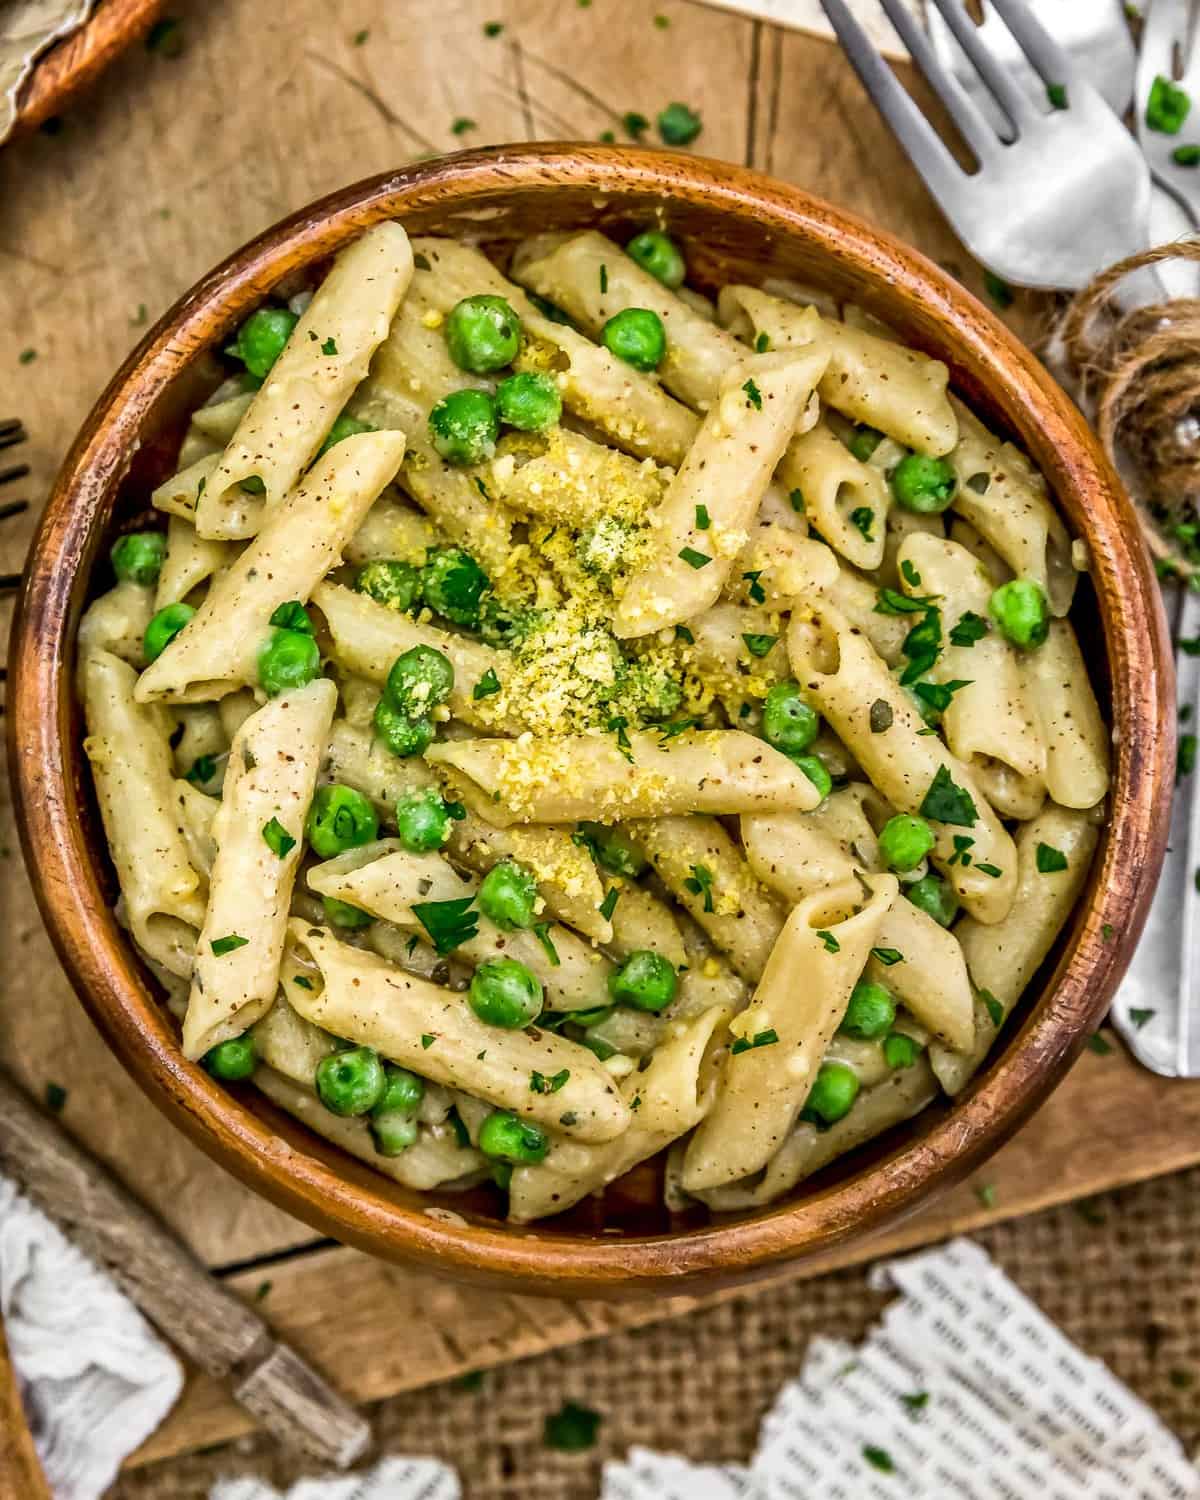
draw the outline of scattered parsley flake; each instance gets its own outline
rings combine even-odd
[[[263,1280],[257,1287],[255,1293],[255,1301],[261,1302],[270,1294],[273,1284],[271,1280]]]
[[[477,936],[479,913],[473,909],[474,897],[469,896],[434,902],[414,903],[411,910],[430,938],[438,955],[445,956],[461,945]]]
[[[885,1449],[872,1445],[865,1445],[862,1450],[862,1456],[870,1465],[881,1472],[888,1473],[895,1473],[895,1462]]]
[[[684,888],[694,895],[703,897],[703,911],[708,914],[714,913],[712,890],[713,873],[704,865],[691,865],[691,875],[683,881]]]
[[[768,655],[771,650],[781,637],[777,635],[762,633],[742,634],[742,639],[748,651],[753,657],[761,659]]]
[[[564,1402],[557,1412],[547,1416],[544,1421],[543,1440],[546,1447],[564,1452],[577,1452],[586,1450],[595,1444],[599,1427],[603,1419],[599,1413],[569,1400]]]
[[[750,600],[754,603],[761,604],[766,602],[766,594],[759,581],[762,575],[763,570],[759,569],[743,573],[742,579],[750,584],[748,592]]]
[[[1185,733],[1179,737],[1177,752],[1176,773],[1176,783],[1194,770],[1197,750],[1197,736],[1193,733]]]
[[[991,878],[1000,878],[1003,872],[1000,868],[990,863],[976,862],[975,869],[979,872]]]
[[[757,410],[762,410],[762,398],[761,393],[757,385],[753,379],[749,379],[742,385],[742,390],[746,394],[751,405]]]
[[[601,295],[606,294],[608,289],[608,276],[606,264],[602,263],[599,269],[599,284]]]
[[[1061,83],[1051,83],[1046,85],[1046,97],[1054,110],[1064,110],[1068,108],[1068,97],[1066,85]]]
[[[962,680],[956,679],[945,683],[921,682],[914,683],[914,692],[917,698],[935,714],[942,714],[949,707],[954,694],[972,684],[972,680]]]
[[[370,36],[370,30],[365,28],[356,32],[352,40],[354,46],[362,46],[367,42]]]
[[[675,630],[675,639],[680,640],[690,645],[695,643],[695,638],[693,633],[686,625],[676,625]]]
[[[493,38],[502,34],[505,28],[503,23],[496,21],[485,22],[483,28],[483,32],[486,37]]]
[[[768,351],[770,346],[770,337],[766,331],[760,331],[757,335],[755,340],[754,347],[756,352],[763,353]]]
[[[334,337],[330,335],[321,345],[321,350],[324,355],[331,356],[338,354],[338,347]]]
[[[311,992],[314,988],[312,981],[306,976],[299,975],[294,977],[293,981],[296,986]]]
[[[995,1185],[991,1183],[979,1184],[975,1189],[975,1194],[981,1205],[990,1210],[996,1206],[997,1196]]]
[[[966,611],[949,633],[950,644],[959,647],[969,648],[988,633],[989,629],[987,622],[979,615],[971,611]]]
[[[1087,1045],[1091,1051],[1101,1056],[1106,1056],[1112,1054],[1114,1050],[1113,1046],[1101,1033],[1097,1032],[1087,1038]]]
[[[903,961],[903,954],[895,948],[873,947],[871,951],[871,956],[884,966],[889,967]]]
[[[460,136],[468,132],[478,128],[475,121],[467,117],[458,117],[453,122],[450,128],[453,135]]]
[[[943,765],[938,770],[924,797],[919,810],[922,816],[941,823],[966,827],[974,826],[978,819],[978,813],[970,794],[955,784],[947,767]]]
[[[711,523],[710,513],[704,504],[700,504],[695,507],[695,521],[696,529],[701,530],[709,530]]]
[[[633,764],[631,745],[627,731],[628,727],[628,719],[622,715],[614,715],[608,719],[605,726],[608,731],[615,732],[617,748],[623,756],[629,763]]]
[[[684,732],[698,726],[700,720],[689,717],[673,721],[669,721],[656,726],[661,740],[665,741],[675,737]]]
[[[1001,278],[991,271],[984,271],[984,286],[988,296],[997,307],[1003,310],[1011,306],[1014,299],[1011,287]]]
[[[1066,855],[1058,849],[1043,842],[1039,842],[1036,848],[1036,867],[1039,873],[1046,874],[1062,871],[1068,869],[1068,860]]]
[[[954,852],[948,861],[948,865],[960,864],[965,867],[970,865],[972,858],[968,851],[973,846],[975,841],[972,837],[964,835],[953,835]]]
[[[1114,929],[1111,923],[1104,923],[1101,927],[1101,933],[1103,941],[1107,942],[1111,941],[1114,935]]]
[[[632,140],[640,140],[650,126],[649,119],[637,111],[628,111],[622,117],[622,127]]]
[[[216,772],[216,761],[213,756],[205,754],[196,757],[186,775],[185,779],[195,785],[201,786],[212,780]]]
[[[32,363],[37,357],[37,351],[32,348],[26,348],[19,353],[18,358],[18,363],[23,366]]]
[[[427,1050],[436,1042],[436,1037],[432,1034],[421,1034],[420,1040],[423,1050]]]
[[[296,839],[290,835],[277,818],[273,816],[262,828],[262,837],[270,849],[278,858],[283,859],[296,845]]]
[[[610,922],[617,905],[620,895],[620,889],[614,884],[608,891],[598,909],[604,919]]]
[[[569,1069],[564,1068],[548,1079],[538,1070],[533,1070],[530,1076],[530,1091],[537,1094],[553,1094],[562,1088],[569,1079],[570,1075]]]
[[[667,29],[670,25],[670,21],[669,17],[661,13],[654,15],[653,22],[654,26],[658,29]]]
[[[925,1391],[911,1393],[902,1393],[900,1399],[907,1409],[914,1414],[924,1410],[930,1400],[929,1393]]]
[[[685,547],[678,553],[678,557],[694,569],[698,570],[706,566],[712,561],[712,557],[689,547]]]
[[[830,953],[838,953],[840,950],[840,943],[828,930],[818,930],[816,934],[822,941],[826,951]]]
[[[900,571],[903,578],[911,587],[917,588],[921,587],[921,576],[910,560],[906,559],[900,563]]]
[[[1129,1012],[1130,1019],[1138,1030],[1142,1029],[1157,1013],[1155,1009],[1131,1008]]]
[[[857,507],[849,513],[849,520],[856,528],[868,543],[873,541],[872,528],[875,520],[874,513],[869,506]]]
[[[230,934],[212,941],[210,945],[212,954],[218,957],[223,956],[249,943],[248,938],[235,934]]]
[[[474,686],[472,696],[474,701],[482,700],[501,691],[501,684],[493,667],[489,669]]]
[[[942,648],[941,612],[934,606],[925,609],[922,619],[908,633],[901,645],[901,652],[909,662],[900,678],[901,686],[909,686],[926,676],[936,664]]]
[[[927,610],[934,602],[934,596],[910,596],[888,587],[882,587],[877,592],[877,597],[873,612],[890,616],[921,613]]]
[[[184,37],[180,21],[173,17],[163,17],[152,26],[146,37],[145,44],[146,49],[168,59],[174,59],[180,56],[184,50]]]
[[[533,929],[534,933],[546,954],[552,966],[559,966],[561,961],[551,936],[551,922],[536,923]]]
[[[1003,1023],[1005,1016],[1004,1008],[1000,1001],[987,989],[980,989],[977,995],[984,1005],[994,1027],[999,1028]]]
[[[793,488],[789,493],[789,502],[794,512],[801,515],[805,514],[805,501],[801,489],[797,488]]]
[[[133,326],[141,326],[146,323],[148,315],[147,305],[139,302],[135,315],[129,320]]]
[[[48,1082],[45,1088],[45,1101],[47,1109],[54,1114],[61,1114],[68,1099],[68,1090],[56,1082]]]
[[[779,1040],[777,1032],[773,1027],[756,1033],[751,1039],[743,1036],[734,1039],[730,1051],[734,1057],[747,1051],[775,1044]]]

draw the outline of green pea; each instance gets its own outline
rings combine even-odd
[[[908,900],[944,927],[949,927],[958,913],[959,905],[958,899],[952,887],[938,876],[932,873],[902,889]]]
[[[485,1118],[479,1131],[478,1145],[483,1154],[493,1159],[514,1164],[535,1164],[544,1160],[549,1149],[549,1141],[545,1132],[537,1125],[521,1119],[508,1111],[495,1111]]]
[[[419,1127],[417,1121],[407,1114],[392,1112],[373,1114],[368,1124],[377,1153],[386,1157],[398,1156],[415,1144],[419,1135]]]
[[[646,868],[647,860],[635,843],[619,828],[592,822],[582,822],[580,826],[580,837],[592,851],[598,863],[613,873],[632,878],[638,876]]]
[[[426,603],[434,610],[457,624],[472,628],[478,624],[482,599],[490,584],[488,576],[473,557],[461,548],[450,546],[430,551],[422,572],[422,583]]]
[[[510,427],[524,431],[540,431],[559,422],[562,410],[561,398],[555,380],[542,372],[520,372],[500,381],[496,391],[496,405],[501,422]]]
[[[894,1032],[886,1037],[883,1043],[883,1051],[884,1059],[888,1066],[894,1070],[910,1067],[916,1062],[922,1051],[920,1044],[913,1038],[904,1033]]]
[[[126,534],[116,542],[110,552],[110,557],[117,579],[147,586],[157,583],[166,551],[166,535],[155,530]]]
[[[440,848],[450,836],[453,822],[444,799],[432,787],[406,794],[397,801],[395,811],[398,836],[405,848],[413,852],[426,852]]]
[[[680,146],[689,144],[696,139],[701,132],[702,124],[700,115],[684,103],[676,101],[668,104],[657,116],[657,125],[660,136],[664,143],[670,146]]]
[[[652,310],[627,307],[605,322],[601,332],[602,341],[611,353],[634,368],[646,372],[657,369],[666,352],[666,338],[661,318]]]
[[[396,560],[378,559],[367,563],[360,568],[355,578],[354,587],[375,601],[399,612],[409,612],[421,599],[421,572],[414,564]]]
[[[385,1068],[378,1054],[372,1048],[356,1046],[336,1052],[322,1059],[316,1068],[315,1087],[322,1104],[330,1112],[343,1117],[360,1116],[368,1113],[378,1104],[386,1089]]]
[[[536,976],[519,961],[509,958],[490,958],[480,964],[473,975],[468,992],[468,1002],[475,1015],[486,1024],[507,1029],[519,1029],[535,1022],[543,1009],[543,988]]]
[[[385,1068],[385,1086],[383,1094],[373,1112],[377,1115],[394,1113],[415,1114],[423,1100],[425,1092],[425,1084],[422,1078],[408,1070],[389,1063]]]
[[[260,308],[241,325],[234,344],[228,352],[242,360],[248,372],[260,381],[265,378],[282,352],[298,320],[298,316],[285,308]]]
[[[447,316],[444,328],[447,347],[452,359],[461,368],[479,375],[498,370],[512,363],[520,350],[522,327],[518,314],[504,298],[489,294],[478,294],[460,300]]]
[[[225,1081],[241,1081],[253,1076],[258,1061],[255,1041],[251,1032],[247,1031],[239,1036],[228,1039],[211,1048],[202,1058],[202,1066],[215,1078]]]
[[[143,651],[147,663],[155,661],[195,614],[195,609],[186,603],[178,602],[166,606],[155,614],[148,623],[143,638]]]
[[[537,887],[533,875],[526,867],[511,859],[506,859],[492,868],[482,881],[477,895],[481,912],[503,930],[510,931],[529,928],[534,924],[537,899]]]
[[[494,1184],[503,1191],[507,1192],[510,1187],[513,1168],[511,1163],[504,1161],[495,1161],[492,1166],[490,1175]]]
[[[830,794],[833,785],[832,776],[818,755],[800,755],[791,757],[797,768],[803,772],[816,788],[822,801]]]
[[[303,686],[318,677],[321,663],[319,647],[311,634],[289,629],[274,629],[258,655],[258,675],[260,684],[269,697]]]
[[[911,452],[897,464],[891,475],[891,486],[896,500],[901,507],[910,511],[923,514],[940,513],[950,505],[956,491],[957,481],[953,468],[945,459]]]
[[[854,987],[839,1029],[845,1035],[864,1040],[874,1040],[887,1033],[895,1020],[896,1008],[894,997],[884,985],[862,979]]]
[[[672,289],[678,288],[685,279],[686,267],[684,258],[679,248],[669,236],[659,231],[646,231],[632,238],[626,246],[626,252],[646,271],[664,285]]]
[[[484,595],[480,605],[478,620],[478,630],[485,643],[500,648],[509,649],[527,637],[537,625],[541,617],[537,611],[505,604],[490,592]]]
[[[351,436],[376,430],[372,424],[361,421],[343,412],[338,416],[326,437],[318,450],[317,457],[321,456],[338,443]]]
[[[936,838],[929,824],[919,816],[907,814],[896,814],[885,823],[878,836],[880,855],[887,867],[899,873],[907,873],[917,868],[934,847]]]
[[[825,1125],[832,1125],[847,1114],[855,1101],[860,1087],[858,1078],[852,1069],[842,1063],[826,1063],[821,1065],[804,1107],[804,1116],[813,1117]]]
[[[372,804],[356,789],[340,784],[319,787],[310,807],[306,822],[306,835],[313,852],[323,859],[330,859],[350,848],[359,847],[375,840],[378,835],[378,821]]]
[[[493,458],[499,430],[497,414],[492,397],[486,392],[474,389],[464,389],[447,395],[434,405],[429,414],[430,439],[437,453],[450,464],[460,466],[479,464]]]
[[[370,925],[374,919],[370,914],[350,904],[329,896],[322,896],[322,902],[326,918],[333,925],[348,930],[360,930]]]
[[[820,726],[820,717],[804,698],[799,686],[793,679],[773,684],[764,702],[762,727],[764,737],[771,746],[790,756],[796,756],[807,750],[816,737]]]
[[[383,695],[394,709],[411,717],[426,715],[446,700],[453,688],[455,677],[453,664],[444,653],[431,646],[420,644],[403,653],[391,664]]]
[[[989,599],[989,612],[1004,637],[1021,650],[1033,650],[1041,646],[1048,638],[1050,619],[1046,593],[1036,581],[1017,578],[996,589]]]
[[[376,734],[390,752],[398,757],[405,758],[423,754],[433,740],[435,732],[433,721],[427,717],[411,718],[393,708],[385,698],[380,698],[373,715],[373,726]]]
[[[634,950],[609,980],[609,993],[616,1003],[655,1013],[664,1010],[675,998],[678,982],[676,971],[667,958],[651,950]]]

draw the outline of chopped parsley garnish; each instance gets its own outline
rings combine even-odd
[[[759,569],[743,573],[742,579],[750,584],[748,592],[750,600],[754,603],[761,604],[766,602],[766,594],[759,581],[763,570]]]
[[[975,1194],[981,1205],[988,1209],[994,1208],[997,1200],[996,1187],[990,1183],[979,1184],[975,1189]]]
[[[280,859],[284,858],[296,845],[296,839],[290,835],[274,815],[262,829],[262,837],[273,853]]]
[[[742,635],[742,639],[751,655],[760,659],[766,656],[779,640],[779,635],[750,633]]]
[[[363,29],[356,32],[352,40],[355,46],[361,46],[365,44],[369,38],[370,34],[369,29]]]
[[[967,686],[972,685],[972,680],[955,680],[946,683],[918,682],[914,685],[914,692],[918,699],[932,711],[939,714],[944,712],[950,705],[954,694]]]
[[[547,955],[548,959],[552,966],[559,966],[561,961],[551,936],[551,923],[547,921],[535,924],[533,930],[536,937]]]
[[[709,914],[713,913],[714,909],[712,891],[713,874],[705,865],[692,865],[691,870],[691,875],[683,881],[684,888],[694,895],[703,897],[703,911]]]
[[[338,347],[335,339],[330,335],[321,345],[321,350],[324,355],[329,356],[335,356],[338,352]]]
[[[978,813],[970,794],[954,782],[947,766],[940,766],[926,793],[919,810],[922,816],[941,823],[967,827],[972,826],[978,821]]]
[[[1129,1012],[1130,1019],[1138,1030],[1142,1029],[1156,1014],[1156,1009],[1131,1008]]]
[[[760,353],[767,352],[770,346],[770,338],[766,331],[762,331],[757,334],[754,345],[755,351]]]
[[[311,992],[314,988],[312,981],[306,976],[299,975],[294,977],[293,981],[296,986]]]
[[[280,604],[271,615],[269,623],[273,626],[309,635],[315,634],[313,624],[303,604],[298,599]]]
[[[201,755],[194,760],[191,767],[186,774],[186,780],[196,785],[202,785],[212,780],[216,772],[216,762],[213,756],[207,755]]]
[[[694,569],[698,570],[706,566],[712,561],[712,557],[689,547],[685,547],[678,553],[678,557]]]
[[[623,715],[614,715],[607,720],[606,729],[615,732],[617,748],[626,760],[632,764],[633,760],[631,745],[627,731],[628,721]]]
[[[966,611],[949,633],[949,644],[959,647],[969,648],[988,633],[989,627],[986,621],[979,615],[971,611]]]
[[[45,1089],[45,1100],[46,1106],[53,1114],[60,1114],[65,1106],[68,1098],[68,1091],[62,1086],[55,1082],[48,1082]]]
[[[1185,733],[1179,737],[1177,752],[1176,773],[1176,782],[1192,772],[1195,766],[1197,747],[1197,736],[1193,733]]]
[[[704,504],[700,504],[695,507],[695,521],[696,529],[701,530],[709,530],[711,523],[711,519],[707,508]]]
[[[1036,867],[1039,873],[1046,874],[1062,871],[1068,869],[1068,860],[1066,855],[1058,849],[1043,842],[1039,842],[1036,849]]]
[[[675,639],[684,641],[687,644],[695,644],[695,638],[693,633],[686,625],[676,625],[675,630]]]
[[[984,471],[979,471],[967,477],[965,481],[966,486],[976,493],[981,495],[987,492],[990,484],[990,475]]]
[[[656,726],[661,740],[668,740],[698,725],[699,720],[694,718],[683,718],[678,720],[670,721]]]
[[[731,1047],[731,1055],[736,1056],[748,1051],[777,1043],[779,1039],[775,1029],[771,1028],[757,1033],[751,1038],[739,1037],[734,1040]]]
[[[543,1440],[546,1447],[565,1452],[576,1452],[586,1450],[594,1445],[602,1418],[600,1413],[567,1400],[557,1412],[547,1416],[544,1423]]]
[[[902,686],[909,686],[926,675],[936,663],[942,648],[941,617],[938,608],[931,607],[926,609],[922,620],[910,630],[901,646],[901,652],[909,660],[900,680]]]
[[[991,271],[984,271],[984,286],[988,296],[998,308],[1005,309],[1011,306],[1014,299],[1011,287],[1001,278]]]
[[[915,1413],[922,1411],[928,1404],[930,1398],[928,1392],[923,1391],[912,1393],[902,1393],[900,1397],[901,1401],[910,1412]]]
[[[885,1449],[871,1445],[865,1445],[862,1450],[862,1456],[871,1466],[882,1472],[891,1473],[895,1472],[895,1464],[889,1453]]]
[[[475,702],[501,692],[501,684],[493,667],[487,670],[473,688],[472,697]]]
[[[436,1037],[432,1034],[421,1034],[420,1040],[423,1050],[427,1050],[436,1042]]]
[[[493,38],[502,34],[504,30],[504,24],[497,21],[484,22],[483,33],[486,37]]]
[[[985,1008],[994,1027],[999,1028],[1003,1022],[1005,1014],[1003,1005],[989,990],[980,989],[977,994]]]
[[[762,398],[761,393],[757,385],[752,378],[743,383],[742,390],[746,395],[751,405],[757,410],[762,410]]]
[[[177,18],[163,17],[152,26],[145,39],[145,47],[162,57],[172,59],[179,57],[184,49],[184,38],[180,22]]]
[[[598,909],[604,919],[610,922],[620,896],[620,889],[614,885],[608,891]]]
[[[1104,923],[1101,927],[1101,933],[1103,941],[1108,942],[1114,937],[1114,929],[1111,923]]]
[[[917,588],[921,587],[921,576],[910,560],[906,559],[900,563],[900,572],[904,580],[912,587]]]
[[[453,122],[451,126],[451,133],[457,136],[461,136],[467,132],[477,128],[476,121],[467,117],[458,117]]]
[[[873,612],[890,616],[920,613],[928,609],[934,602],[933,596],[922,597],[916,596],[909,596],[891,588],[883,587],[878,590],[876,603]]]
[[[948,865],[952,866],[958,863],[965,867],[971,865],[971,856],[968,851],[975,841],[972,837],[963,835],[953,835],[954,852],[948,861]]]
[[[802,491],[798,488],[793,488],[789,493],[789,501],[794,512],[803,515],[806,509],[804,497]]]
[[[670,25],[670,18],[664,14],[659,13],[654,16],[653,21],[654,26],[658,29],[668,29]]]
[[[887,968],[903,961],[903,954],[898,950],[893,948],[873,947],[870,955]]]
[[[1200,655],[1200,636],[1189,638],[1180,638],[1178,642],[1179,648],[1187,655],[1192,656],[1196,656]]]
[[[539,1094],[553,1094],[562,1088],[569,1079],[570,1075],[569,1069],[564,1068],[548,1079],[541,1072],[534,1070],[530,1077],[530,1091]]]
[[[977,862],[974,868],[979,872],[991,878],[1000,878],[1002,874],[1001,868],[989,863]]]
[[[1090,1050],[1098,1055],[1105,1056],[1112,1054],[1114,1050],[1111,1044],[1102,1034],[1096,1033],[1087,1038],[1087,1044]]]
[[[1051,83],[1046,85],[1046,92],[1047,98],[1052,107],[1057,110],[1065,110],[1068,106],[1068,98],[1066,85],[1061,83]]]
[[[862,506],[856,508],[849,513],[849,521],[860,533],[867,542],[873,542],[872,529],[875,517],[871,507]]]
[[[437,953],[443,957],[478,935],[479,912],[473,909],[474,896],[433,902],[415,903],[412,907],[413,913],[430,938]]]
[[[622,127],[632,140],[640,140],[650,125],[649,119],[637,111],[628,111],[622,117]]]
[[[851,454],[861,462],[865,463],[871,458],[883,437],[881,432],[868,426],[858,426],[849,438],[846,444]]]
[[[218,957],[223,956],[249,943],[248,938],[235,934],[230,934],[212,941],[210,946],[213,955]]]
[[[599,287],[602,295],[607,293],[608,287],[608,275],[606,265],[602,263],[599,269]]]
[[[838,953],[840,950],[840,944],[836,938],[827,930],[818,930],[816,934],[822,941],[826,951],[830,953]]]
[[[869,726],[872,733],[877,734],[886,732],[891,726],[894,720],[894,713],[890,704],[884,699],[880,698],[875,700],[871,705],[869,713]]]
[[[18,358],[18,363],[22,365],[27,365],[33,362],[37,357],[37,351],[32,348],[26,348],[19,353]]]

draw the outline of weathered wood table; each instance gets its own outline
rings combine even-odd
[[[748,163],[826,195],[909,239],[981,292],[983,276],[954,238],[831,44],[676,0],[354,0],[294,0],[272,7],[250,0],[179,0],[183,52],[173,59],[135,47],[53,134],[38,134],[0,153],[0,416],[20,415],[30,429],[28,493],[36,505],[90,403],[141,333],[189,284],[242,241],[320,193],[427,153],[510,139],[622,137],[622,117],[631,110],[652,118],[671,99],[689,103],[705,121],[696,150]],[[23,876],[7,787],[0,794],[0,1059],[38,1096],[52,1083],[67,1091],[62,1121],[240,1290],[351,1397],[362,1400],[700,1306],[694,1297],[623,1307],[545,1303],[473,1293],[314,1239],[312,1231],[248,1193],[188,1144],[138,1093],[96,1036],[58,968]],[[1200,1161],[1200,1085],[1171,1085],[1138,1070],[1119,1052],[1087,1055],[1040,1115],[977,1179],[858,1255],[872,1255]],[[245,1431],[246,1419],[218,1387],[194,1376],[175,1414],[133,1461],[186,1451]],[[0,573],[20,567],[33,516],[0,527]],[[1010,316],[1029,332],[1034,314],[1018,306]]]

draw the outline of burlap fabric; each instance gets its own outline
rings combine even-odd
[[[444,1385],[390,1399],[373,1412],[381,1447],[389,1451],[435,1454],[459,1468],[466,1500],[595,1500],[601,1464],[636,1443],[711,1461],[741,1461],[750,1456],[762,1416],[782,1383],[799,1370],[808,1341],[818,1333],[860,1340],[887,1299],[868,1289],[865,1267],[752,1293],[715,1309],[488,1372],[477,1391]],[[1103,1360],[1193,1448],[1200,1442],[1200,1175],[1198,1169],[985,1230],[975,1237],[1030,1297],[1085,1351]],[[261,1440],[246,1440],[215,1451],[131,1473],[113,1488],[110,1500],[202,1500],[217,1475],[253,1472],[283,1484],[305,1472]],[[604,1415],[596,1446],[583,1455],[565,1455],[547,1450],[542,1440],[543,1419],[569,1397]]]

